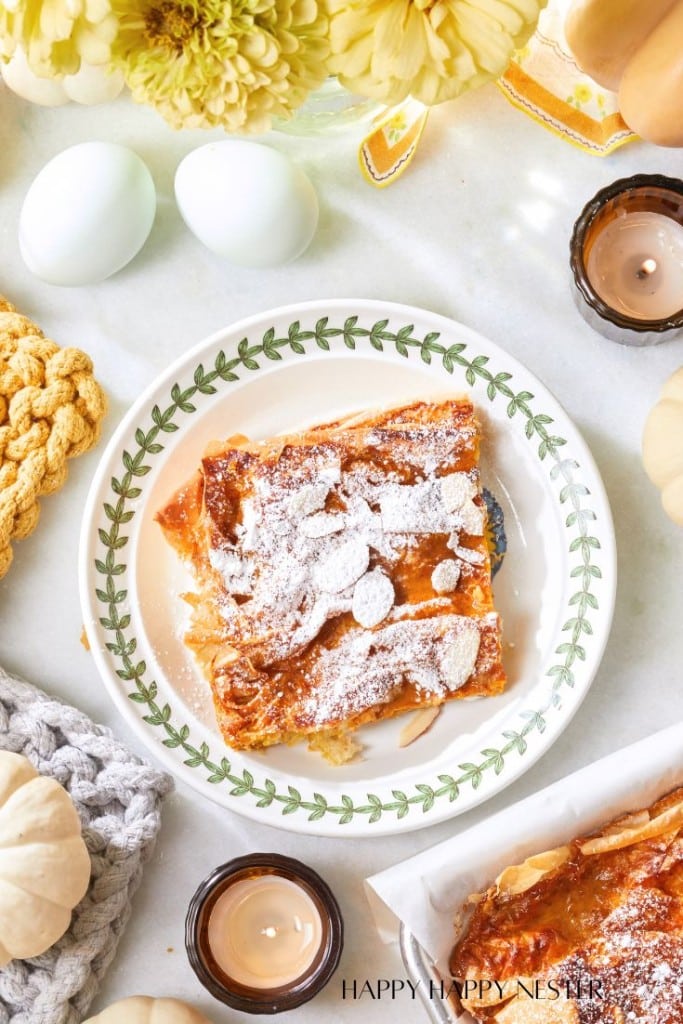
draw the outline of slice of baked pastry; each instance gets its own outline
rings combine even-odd
[[[469,922],[452,953],[449,967],[463,996],[462,1005],[479,1021],[494,1021],[498,1024],[629,1024],[681,1024],[683,1020],[683,789],[676,789],[645,810],[630,814],[603,827],[600,831],[506,869],[485,893],[471,899],[477,903]]]
[[[255,443],[239,435],[209,448],[198,472],[156,516],[168,540],[189,564],[197,583],[197,593],[185,595],[193,612],[185,639],[211,684],[218,723],[226,742],[233,748],[255,748],[304,738],[333,762],[347,762],[359,749],[350,734],[362,724],[453,699],[500,694],[506,681],[500,658],[500,623],[494,608],[478,466],[479,434],[470,400],[458,398],[440,402],[418,402],[381,412],[363,413],[297,433]]]

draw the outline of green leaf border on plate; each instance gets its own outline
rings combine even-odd
[[[271,326],[256,345],[244,336],[237,346],[237,355],[231,358],[219,350],[212,369],[197,365],[190,385],[173,384],[167,408],[153,407],[147,430],[135,429],[135,450],[121,452],[121,476],[111,478],[112,500],[102,506],[109,527],[98,531],[103,556],[93,562],[103,584],[96,589],[97,600],[107,609],[98,621],[110,637],[105,646],[117,663],[116,675],[133,687],[127,697],[144,708],[143,722],[164,732],[163,744],[169,748],[182,748],[186,767],[205,770],[207,783],[229,786],[230,797],[250,797],[259,809],[279,804],[282,815],[305,814],[311,822],[334,817],[341,827],[360,815],[371,825],[387,814],[401,819],[414,812],[428,813],[437,801],[457,801],[463,786],[477,790],[487,773],[501,774],[508,758],[525,756],[530,735],[545,732],[547,713],[561,705],[563,689],[574,687],[574,662],[586,660],[585,641],[594,633],[590,615],[600,607],[592,586],[603,574],[594,560],[602,544],[591,531],[596,515],[584,502],[591,492],[573,476],[580,464],[561,455],[566,440],[553,432],[553,417],[533,410],[534,395],[527,390],[515,391],[511,372],[491,372],[486,354],[467,359],[467,342],[444,346],[437,331],[415,338],[412,323],[391,332],[388,319],[376,321],[370,329],[359,325],[359,316],[350,316],[341,327],[330,326],[328,317],[319,318],[313,330],[303,330],[299,319],[290,324],[286,336],[279,336]],[[117,589],[117,580],[128,568],[119,558],[129,539],[122,530],[137,513],[132,504],[143,494],[139,481],[150,472],[152,459],[164,449],[163,436],[178,429],[177,418],[195,413],[194,396],[217,394],[216,380],[229,384],[241,379],[239,371],[253,372],[262,368],[258,360],[280,361],[283,349],[294,355],[305,355],[312,346],[329,353],[341,341],[348,350],[365,344],[378,353],[388,347],[407,360],[414,352],[426,365],[438,360],[450,375],[461,370],[469,387],[483,381],[489,402],[505,401],[508,419],[523,416],[526,439],[536,446],[538,460],[550,462],[549,478],[560,483],[559,501],[566,509],[565,526],[571,538],[568,549],[575,561],[570,574],[577,587],[569,599],[570,612],[561,630],[567,637],[555,648],[556,661],[548,671],[550,686],[544,706],[519,712],[519,729],[503,731],[501,748],[484,748],[479,762],[458,764],[459,774],[439,774],[438,785],[415,784],[413,793],[393,789],[391,801],[368,792],[363,804],[344,794],[332,804],[319,792],[306,797],[290,784],[284,793],[268,778],[258,783],[250,771],[234,772],[228,758],[213,759],[207,742],[194,746],[189,725],[175,723],[169,703],[159,703],[157,682],[149,679],[145,660],[136,660],[137,640],[131,633],[131,615],[118,613],[128,596],[127,589]]]

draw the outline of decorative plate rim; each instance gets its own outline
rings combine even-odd
[[[119,712],[156,757],[177,776],[217,802],[255,820],[294,831],[333,836],[382,835],[426,827],[468,810],[500,791],[531,767],[568,725],[592,683],[609,636],[616,594],[616,551],[611,512],[599,471],[583,438],[552,394],[523,364],[471,328],[428,310],[379,300],[333,299],[291,304],[245,318],[215,332],[178,358],[145,389],[121,420],[99,461],[85,507],[79,549],[79,580],[85,628],[100,675]],[[151,461],[164,449],[158,439],[179,429],[176,419],[193,415],[192,397],[222,392],[213,383],[242,385],[246,374],[288,364],[282,355],[324,358],[326,353],[379,357],[393,344],[388,357],[395,362],[416,357],[429,364],[438,359],[450,379],[460,369],[468,387],[483,382],[489,402],[504,400],[509,421],[520,415],[526,440],[535,444],[537,461],[549,466],[548,478],[558,485],[557,501],[570,542],[572,594],[567,603],[568,614],[549,669],[548,699],[541,706],[513,712],[516,728],[499,730],[499,744],[480,750],[481,760],[463,763],[451,772],[381,795],[366,791],[362,800],[341,792],[330,799],[321,792],[302,793],[278,770],[264,768],[263,775],[281,776],[286,788],[239,765],[239,752],[224,748],[214,757],[208,743],[193,744],[190,727],[174,719],[173,697],[148,678],[146,662],[134,662],[137,640],[131,632],[131,612],[124,611],[129,589],[118,589],[129,568],[120,555],[129,540],[120,529],[135,518]],[[372,781],[356,780],[343,785],[350,790],[373,788]],[[420,338],[414,337],[416,320],[435,327]],[[488,365],[493,356],[506,362],[507,369],[492,372]],[[272,324],[289,319],[288,333],[278,337]],[[170,403],[163,411],[155,398],[165,388]],[[438,340],[445,331],[459,338],[447,347]],[[574,459],[560,457],[569,436]],[[300,319],[317,316],[314,328],[302,328]],[[209,352],[215,360],[209,371],[203,367]],[[429,763],[410,770],[429,775]],[[551,431],[558,418],[565,437]],[[592,486],[573,476],[579,468]],[[257,344],[249,335],[257,327],[261,333]],[[375,316],[371,328],[358,321]],[[389,324],[400,320],[404,325],[392,331]],[[257,360],[262,357],[274,366],[262,367]],[[340,789],[333,781],[318,788]],[[479,349],[470,360],[466,354],[469,348]],[[582,684],[575,688],[577,664]],[[368,344],[369,351],[358,351],[358,344]],[[136,446],[122,447],[133,436]],[[383,779],[374,788],[384,789]]]

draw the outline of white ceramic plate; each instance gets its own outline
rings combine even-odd
[[[616,563],[611,516],[601,480],[585,444],[557,402],[533,376],[505,352],[462,325],[419,309],[363,300],[339,300],[282,308],[239,323],[209,338],[170,368],[131,408],[105,452],[89,495],[82,532],[80,574],[83,609],[89,641],[107,688],[124,717],[165,765],[207,796],[244,815],[297,831],[338,836],[377,835],[427,826],[464,811],[494,794],[531,766],[567,725],[594,677],[609,633],[614,601]],[[364,760],[334,768],[301,745],[252,754],[228,750],[215,727],[209,688],[181,641],[186,611],[179,594],[193,586],[153,519],[156,511],[195,469],[207,442],[238,432],[261,438],[350,411],[448,391],[473,395],[483,427],[482,475],[504,509],[509,552],[493,588],[504,625],[504,659],[510,682],[504,696],[449,704],[426,734],[404,750],[398,747],[401,719],[363,728]]]

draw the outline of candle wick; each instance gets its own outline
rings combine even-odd
[[[647,278],[657,270],[657,261],[651,258],[649,258],[644,260],[636,273],[636,277],[641,280]]]

